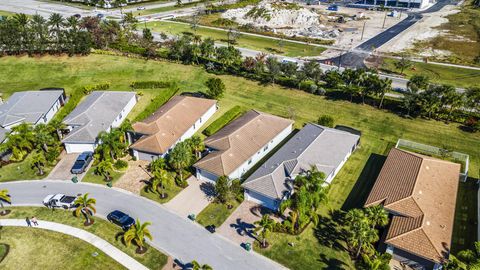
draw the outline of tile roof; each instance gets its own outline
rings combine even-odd
[[[16,123],[17,122],[25,122],[33,124],[37,123],[50,109],[55,103],[64,93],[62,90],[42,90],[40,91],[28,91],[16,92],[4,103],[0,105],[0,126],[5,127]]]
[[[133,128],[135,132],[146,135],[131,145],[131,148],[144,152],[161,154],[166,153],[180,138],[184,134],[213,106],[216,106],[217,100],[199,98],[188,96],[175,96],[149,117],[143,121],[133,124]],[[205,121],[208,119],[202,119]]]
[[[454,219],[456,199],[461,166],[462,165],[393,148],[390,152],[365,204],[366,207],[382,203],[386,210],[394,213],[385,242],[389,244],[434,262],[441,263],[448,255],[450,248]]]
[[[309,169],[313,165],[327,176],[331,174],[339,166],[346,156],[358,142],[360,136],[347,132],[310,123],[308,123],[248,178],[242,185],[243,187],[264,195],[274,199],[282,199],[290,189],[287,183],[289,177],[297,175],[301,172]]]
[[[97,137],[100,132],[108,130],[114,121],[130,101],[136,94],[135,92],[113,91],[95,91],[90,94],[64,119],[64,123],[68,126],[75,126],[75,128],[61,141],[65,143],[95,143]]]
[[[235,120],[205,140],[205,145],[210,148],[217,150],[210,153],[193,166],[205,170],[218,176],[229,175],[249,159],[277,136],[284,130],[293,124],[293,121],[276,116],[252,110]]]

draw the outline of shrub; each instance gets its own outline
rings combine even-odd
[[[328,115],[321,115],[317,121],[318,124],[324,126],[332,128],[334,127],[334,118],[332,116]]]
[[[118,170],[124,169],[128,167],[128,162],[127,162],[123,160],[117,160],[114,164],[114,168]]]
[[[241,107],[237,105],[225,113],[220,117],[210,124],[203,132],[206,136],[210,136],[215,133],[226,125],[233,120],[237,118],[244,113],[244,109]]]
[[[318,87],[314,81],[308,80],[306,80],[301,82],[300,81],[299,88],[302,90],[306,91],[310,93],[315,93],[317,91]]]
[[[161,106],[165,103],[178,92],[179,89],[175,83],[171,83],[173,84],[168,88],[163,89],[159,90],[160,94],[153,98],[147,108],[146,108],[135,118],[134,122],[143,120],[149,116],[153,113]]]
[[[220,78],[210,78],[206,81],[205,85],[206,85],[208,89],[207,89],[206,93],[209,97],[214,99],[218,99],[222,97],[224,92],[226,88],[224,83],[223,82]]]
[[[169,81],[135,81],[137,82],[132,82],[130,86],[133,88],[138,89],[145,89],[162,88],[166,88],[171,86],[173,82]]]
[[[82,88],[84,94],[90,94],[92,91],[105,90],[109,89],[111,84],[109,83],[111,82],[104,82],[106,83],[102,83],[91,85],[87,85]]]

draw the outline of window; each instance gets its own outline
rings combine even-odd
[[[268,145],[264,147],[263,150],[263,151],[267,151],[268,149]]]
[[[252,159],[249,159],[248,162],[249,166],[252,162]]]
[[[202,123],[202,119],[201,116],[199,120],[200,122],[201,123]]]
[[[193,129],[197,128],[196,127],[195,123],[193,126]]]

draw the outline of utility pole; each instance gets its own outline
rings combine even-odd
[[[361,36],[361,40],[363,40],[364,32],[366,24],[366,20],[365,19],[363,26]]]
[[[386,8],[383,22],[382,29],[384,29],[387,15],[387,11],[388,11]]]

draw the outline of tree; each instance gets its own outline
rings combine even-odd
[[[466,101],[467,106],[471,109],[473,110],[480,111],[480,87],[470,87],[469,89],[468,87],[465,93]]]
[[[165,170],[167,166],[166,167],[166,163],[165,159],[160,157],[152,161],[149,166],[149,170],[153,173],[160,170]]]
[[[362,253],[370,252],[374,250],[372,243],[373,243],[379,240],[378,232],[375,228],[376,224],[379,226],[385,224],[384,215],[379,209],[373,209],[369,210],[361,209],[350,209],[345,216],[346,221],[346,225],[348,233],[347,239],[347,243],[350,249],[354,255],[354,258],[358,258]],[[374,212],[379,215],[375,217],[372,216]],[[370,216],[365,213],[370,213]]]
[[[203,40],[200,45],[201,56],[205,58],[211,58],[213,57],[215,53],[214,40],[211,38],[207,38]]]
[[[168,187],[172,185],[172,178],[170,174],[165,170],[159,170],[154,172],[154,176],[152,180],[152,191],[156,192],[159,185],[162,187],[161,198],[166,198],[165,189]]]
[[[334,118],[332,116],[328,115],[321,115],[317,121],[318,124],[324,126],[332,128],[334,127]]]
[[[100,155],[100,159],[103,160],[110,159],[114,161],[119,157],[125,152],[127,147],[124,134],[120,129],[116,128],[112,128],[109,132],[103,131],[98,135],[98,139],[100,143],[95,152]]]
[[[226,89],[225,85],[221,79],[219,78],[210,78],[206,81],[205,85],[207,86],[207,90],[206,93],[209,97],[214,99],[218,99],[222,97]]]
[[[38,172],[38,175],[44,175],[44,168],[47,162],[45,156],[43,152],[40,152],[36,151],[32,156],[31,165],[32,169],[33,167],[37,168]]]
[[[227,42],[229,46],[229,47],[234,45],[236,44],[238,39],[241,35],[240,32],[237,31],[231,28],[230,28],[227,33]]]
[[[466,249],[468,250],[463,250],[457,253],[457,257],[450,254],[450,259],[445,265],[445,269],[450,270],[472,270],[479,269],[480,265],[480,242],[474,242],[474,250]]]
[[[178,7],[182,6],[182,1],[180,0],[176,0],[176,6]]]
[[[7,202],[7,203],[11,204],[11,198],[9,194],[7,189],[4,189],[0,190],[0,205],[2,209],[1,215],[5,215],[6,213],[3,202]]]
[[[129,247],[132,241],[138,246],[137,253],[144,253],[146,250],[144,246],[145,237],[146,238],[153,240],[153,238],[148,228],[146,228],[152,224],[149,222],[142,223],[137,219],[135,224],[129,228],[130,229],[123,234],[123,239],[127,246],[128,247]]]
[[[341,76],[339,72],[335,70],[330,70],[324,73],[323,79],[326,83],[326,85],[327,87],[332,89],[337,88],[340,83],[342,80]]]
[[[396,68],[400,70],[400,74],[403,75],[404,70],[412,66],[412,62],[406,58],[405,54],[402,54],[401,58],[398,60],[394,62],[395,69]]]
[[[89,197],[89,193],[86,193],[82,196],[78,196],[74,203],[74,204],[79,206],[75,209],[75,214],[78,218],[82,213],[86,220],[84,224],[86,226],[93,224],[93,220],[91,220],[91,218],[96,212],[95,203],[96,205],[96,199],[92,198]]]
[[[272,57],[268,57],[266,61],[266,66],[270,75],[271,76],[269,76],[272,83],[276,83],[275,82],[276,77],[280,75],[281,71],[280,66],[280,64],[276,58],[271,56]]]
[[[144,28],[142,31],[142,36],[145,42],[149,43],[153,42],[154,38],[154,37],[150,29],[148,28]]]
[[[293,77],[297,74],[298,66],[297,62],[286,61],[280,63],[280,69],[286,77],[292,78]]]
[[[262,245],[261,245],[264,249],[267,245],[267,240],[268,236],[273,230],[275,223],[275,221],[266,214],[262,216],[261,220],[253,222],[256,226],[254,230],[257,234],[260,232],[260,236],[262,239]]]
[[[188,144],[189,143],[183,142],[179,142],[173,149],[170,153],[168,157],[168,162],[172,168],[173,168],[177,171],[179,176],[180,176],[180,182],[183,182],[183,170],[188,167],[191,166],[192,162],[194,161],[191,149]]]
[[[98,163],[94,170],[94,173],[97,175],[103,176],[105,181],[110,181],[111,177],[111,174],[113,169],[113,165],[111,161],[107,159],[106,160],[102,160],[102,161]]]
[[[52,13],[49,18],[48,22],[51,27],[50,28],[50,33],[55,39],[56,40],[55,45],[55,51],[59,53],[62,49],[63,36],[62,27],[64,23],[64,19],[61,14],[56,13]]]
[[[230,181],[228,177],[224,175],[225,176],[221,176],[216,180],[215,185],[215,190],[216,198],[222,203],[226,203],[228,198],[229,188],[229,181]]]
[[[428,76],[420,75],[413,75],[407,83],[407,88],[409,92],[414,93],[418,93],[419,91],[423,91],[427,90],[430,84]]]
[[[366,215],[370,223],[372,228],[374,228],[377,226],[383,227],[387,225],[389,221],[388,218],[388,214],[382,205],[378,205],[374,206],[368,207],[365,209]]]
[[[33,131],[35,138],[35,143],[36,145],[41,147],[41,148],[45,153],[49,151],[48,146],[49,145],[53,144],[54,140],[52,136],[52,131],[50,126],[43,124],[40,124],[36,125]]]
[[[303,65],[301,69],[308,78],[318,83],[318,82],[322,77],[322,71],[318,62],[314,60],[310,60]]]
[[[193,135],[188,141],[192,150],[194,151],[195,156],[197,159],[200,158],[201,152],[205,150],[205,145],[201,137],[197,135]]]
[[[192,266],[192,270],[213,270],[213,268],[207,264],[205,264],[201,265],[201,264],[194,260],[194,261],[191,262]]]

